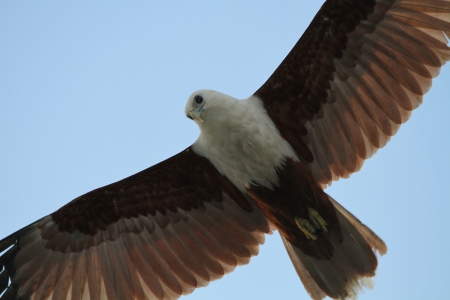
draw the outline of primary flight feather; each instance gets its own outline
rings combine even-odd
[[[264,240],[264,235],[274,229],[278,230],[300,279],[313,299],[353,297],[366,279],[374,276],[377,265],[376,251],[383,255],[388,248],[373,232],[323,191],[325,186],[360,169],[364,161],[385,145],[420,103],[440,68],[450,57],[446,34],[450,31],[450,1],[387,1],[327,1],[293,49],[264,85],[248,98],[241,100],[210,90],[197,91],[190,95],[184,113],[197,123],[201,132],[196,142],[189,148],[161,163],[116,183],[97,189],[79,197],[60,209],[0,241],[0,251],[7,250],[1,257],[0,290],[5,291],[1,299],[175,299],[222,276],[239,265],[248,263]]]

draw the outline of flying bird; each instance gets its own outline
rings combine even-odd
[[[347,177],[361,168],[364,161],[385,145],[420,103],[440,68],[450,57],[446,34],[450,33],[450,1],[419,0],[399,1],[326,1],[307,30],[270,78],[250,97],[240,100],[212,90],[195,91],[189,98],[184,113],[200,127],[200,136],[191,146],[171,158],[125,179],[82,195],[58,210],[0,241],[1,258],[0,291],[5,291],[0,299],[175,299],[221,277],[257,254],[266,234],[278,229],[294,267],[312,299],[353,297],[367,279],[374,276],[377,266],[376,252],[383,255],[388,249],[381,239],[354,216],[323,191],[334,180]]]

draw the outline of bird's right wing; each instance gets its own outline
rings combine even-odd
[[[13,299],[91,300],[118,299],[176,299],[232,271],[236,266],[248,263],[251,256],[258,254],[259,244],[264,243],[264,234],[269,232],[268,222],[262,212],[249,201],[230,181],[220,174],[208,160],[189,148],[163,162],[116,183],[97,189],[77,198],[57,211],[26,227],[0,241],[0,252],[5,251],[0,257],[0,290],[2,300]]]

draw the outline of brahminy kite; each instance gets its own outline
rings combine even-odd
[[[312,299],[354,297],[367,280],[374,276],[377,266],[376,253],[385,254],[388,248],[378,236],[323,191],[334,180],[347,177],[361,168],[364,161],[385,145],[420,103],[440,69],[450,57],[447,36],[450,31],[450,1],[428,0],[330,0],[325,3],[301,38],[269,79],[250,97],[240,100],[212,90],[195,91],[189,98],[184,113],[200,127],[200,136],[190,147],[163,162],[122,180],[82,195],[56,211],[0,241],[1,258],[0,290],[4,299],[176,299],[248,262],[256,254],[267,233],[278,230],[295,269]]]

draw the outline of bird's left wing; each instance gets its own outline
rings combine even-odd
[[[228,179],[221,175],[207,159],[196,154],[192,149],[188,149],[163,162],[116,183],[97,189],[77,198],[54,213],[41,219],[0,241],[0,252],[4,251],[0,258],[0,293],[4,292],[0,299],[51,299],[55,300],[72,299],[176,299],[222,276],[239,265],[248,263],[251,256],[258,254],[259,244],[264,243],[264,233],[269,233],[269,226],[263,213],[249,201]]]
[[[450,31],[450,0],[327,0],[292,50],[263,86],[254,93],[262,102],[281,134],[291,145],[300,157],[309,167],[316,180],[324,186],[341,177],[346,177],[360,169],[364,161],[385,145],[403,123],[407,121],[413,109],[418,108],[423,96],[431,86],[432,79],[438,75],[440,69],[450,58],[450,49],[447,45]]]

